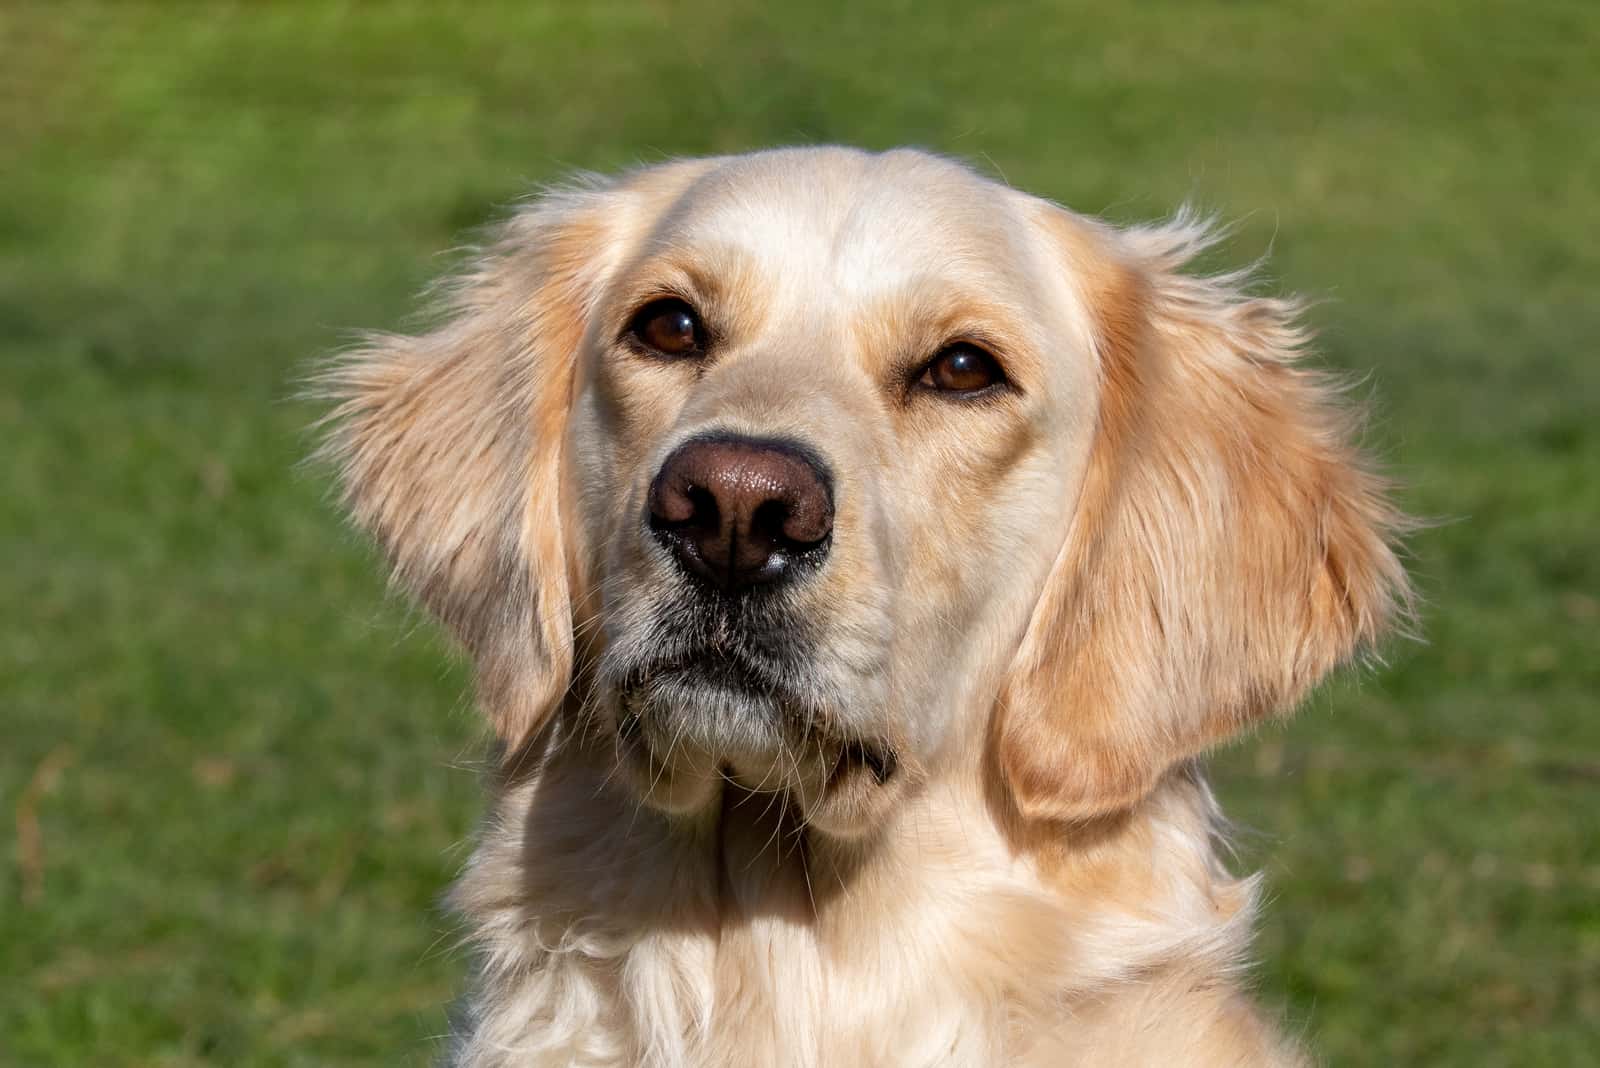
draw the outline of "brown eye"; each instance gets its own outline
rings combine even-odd
[[[630,335],[646,348],[658,354],[675,357],[698,355],[703,349],[704,330],[693,309],[683,301],[673,297],[649,303],[637,312],[629,327]]]
[[[1004,381],[1004,376],[998,364],[991,355],[975,345],[967,343],[956,343],[940,351],[927,366],[917,384],[922,387],[948,393],[975,393]]]

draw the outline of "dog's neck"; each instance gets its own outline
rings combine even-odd
[[[809,833],[780,798],[727,788],[720,804],[695,818],[669,817],[641,805],[615,780],[602,752],[551,740],[526,773],[507,781],[496,797],[477,852],[452,900],[468,922],[480,956],[477,990],[468,998],[458,1064],[1019,1064],[1018,1044],[1049,1032],[1038,1021],[1062,1016],[1063,1005],[1179,962],[1221,974],[1244,946],[1252,887],[1226,877],[1211,849],[1213,805],[1197,775],[1177,773],[1141,806],[1099,826],[1039,831],[1025,844],[985,804],[980,776],[946,778],[912,791],[884,827],[860,842],[840,842]]]

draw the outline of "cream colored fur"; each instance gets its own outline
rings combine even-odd
[[[673,163],[547,195],[518,213],[453,291],[441,326],[419,337],[378,337],[327,373],[337,407],[330,442],[352,513],[387,551],[397,579],[453,629],[477,665],[479,699],[499,734],[488,820],[451,901],[466,921],[477,960],[449,1054],[457,1066],[1292,1065],[1304,1055],[1251,1005],[1244,977],[1257,884],[1230,876],[1218,857],[1221,822],[1196,758],[1260,717],[1283,713],[1326,672],[1372,644],[1408,599],[1391,544],[1403,522],[1357,454],[1336,392],[1295,361],[1304,338],[1292,304],[1248,295],[1241,280],[1180,273],[1210,236],[1194,219],[1123,232],[1003,187],[935,156],[822,148]],[[797,439],[824,456],[836,479],[835,535],[825,568],[772,603],[786,673],[767,697],[648,687],[660,658],[747,641],[704,617],[642,525],[648,482],[672,447],[705,430]],[[701,361],[650,360],[622,339],[633,311],[666,294],[700,311],[715,339]],[[953,340],[979,341],[997,356],[1010,384],[978,401],[956,400],[911,389],[918,364]],[[895,754],[897,771],[883,784],[851,762],[855,744]],[[643,707],[643,742],[618,729]]]

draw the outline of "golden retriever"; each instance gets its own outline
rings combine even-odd
[[[1403,520],[1352,443],[1349,416],[1331,384],[1297,359],[1306,339],[1293,302],[1250,295],[1242,278],[1181,273],[1212,235],[1194,219],[1120,230],[988,180],[942,157],[824,147],[668,163],[550,193],[518,212],[450,291],[447,315],[429,333],[377,337],[327,373],[337,403],[330,442],[351,514],[383,546],[397,581],[447,624],[474,661],[477,695],[498,736],[488,820],[451,900],[469,927],[477,961],[449,1055],[453,1064],[714,1066],[1285,1065],[1305,1055],[1253,1006],[1241,979],[1257,887],[1219,862],[1219,814],[1196,761],[1208,747],[1290,707],[1328,671],[1372,644],[1409,602],[1394,544]]]

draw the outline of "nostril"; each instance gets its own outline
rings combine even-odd
[[[660,479],[653,488],[649,500],[649,524],[656,532],[678,532],[687,530],[716,529],[721,519],[716,497],[709,489],[692,483],[674,484],[669,480]]]
[[[757,507],[751,518],[751,531],[764,539],[776,549],[802,552],[816,547],[823,543],[831,532],[831,514],[825,517],[821,514],[826,508],[784,497],[769,499]]]
[[[692,513],[688,521],[697,528],[709,531],[717,531],[721,525],[721,513],[716,496],[710,489],[692,484],[687,491],[687,496],[692,506]]]
[[[752,534],[766,541],[776,548],[787,548],[791,540],[784,531],[791,510],[787,502],[780,499],[770,499],[759,505],[751,515],[750,526]]]

